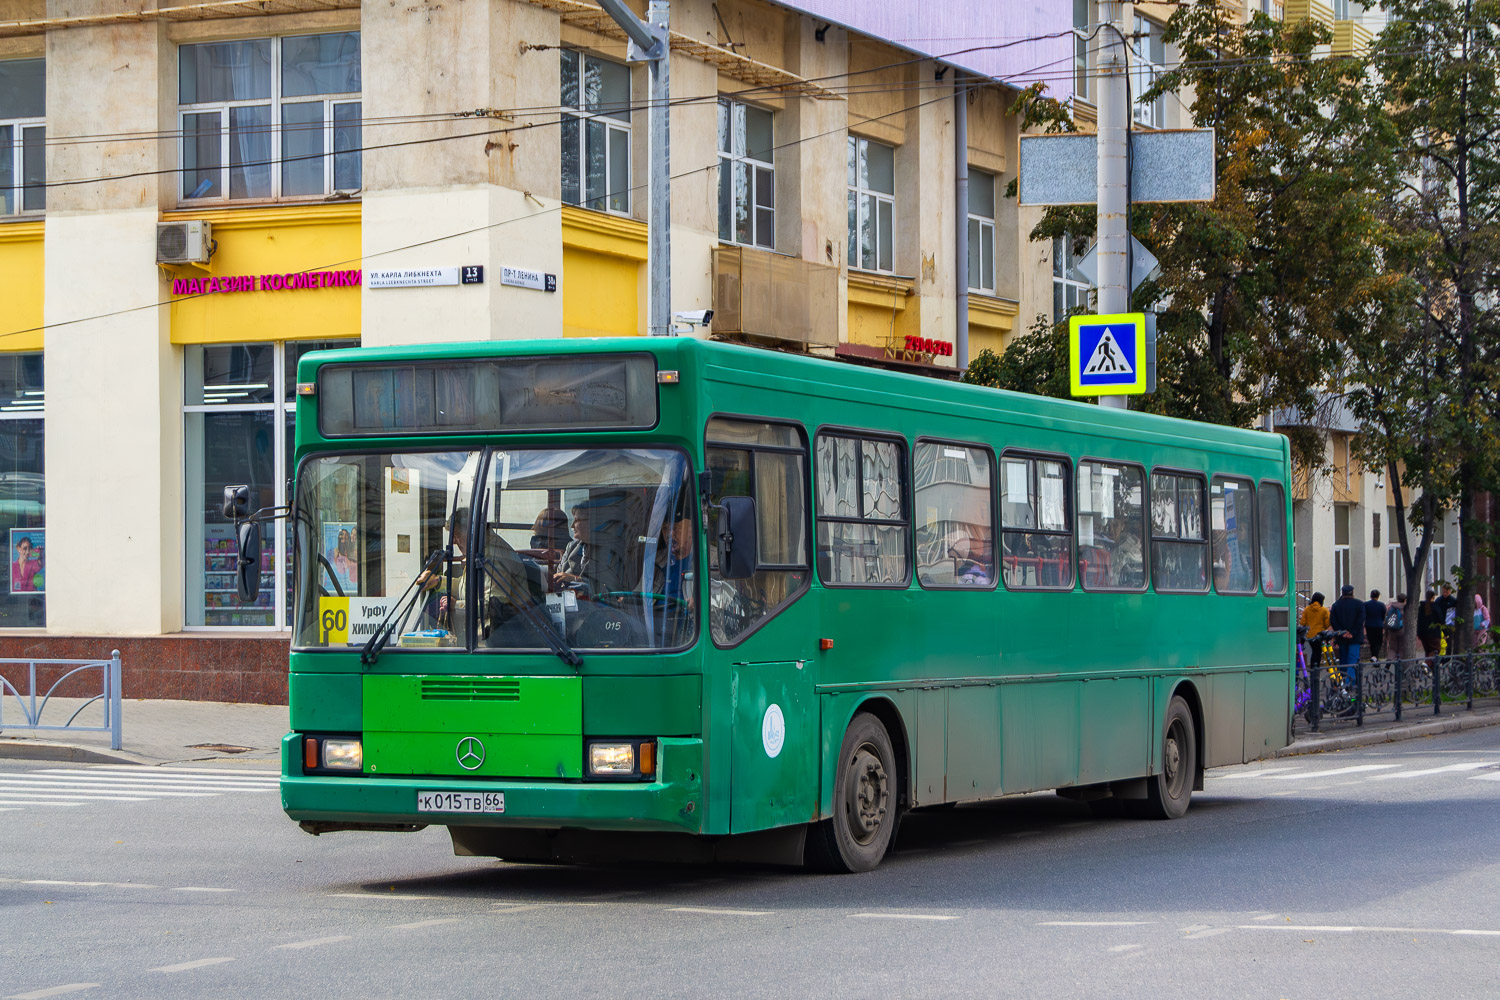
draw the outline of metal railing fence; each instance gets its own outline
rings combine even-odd
[[[1500,698],[1500,652],[1473,653],[1399,660],[1382,660],[1347,666],[1326,663],[1317,670],[1302,668],[1296,679],[1294,724],[1305,722],[1312,732],[1319,732],[1322,724],[1335,721],[1361,727],[1367,718],[1387,718],[1399,721],[1410,715],[1441,715],[1444,708],[1472,710],[1476,701]]]
[[[119,650],[113,650],[109,659],[18,659],[0,658],[0,732],[7,730],[109,732],[111,749],[119,750],[122,746],[121,691],[121,656]],[[49,702],[63,684],[74,676],[93,669],[101,670],[101,691],[76,708],[63,725],[43,725],[41,719]],[[103,700],[103,724],[99,726],[73,726],[73,722],[89,705]],[[63,673],[49,684],[45,693],[38,691],[38,666],[49,672],[47,668],[58,668]],[[12,697],[25,721],[19,723],[7,721],[4,709]],[[22,673],[25,677],[27,690],[24,696],[18,686]]]

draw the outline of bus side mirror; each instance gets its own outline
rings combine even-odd
[[[751,578],[756,569],[758,545],[755,507],[754,500],[748,497],[724,497],[718,507],[717,542],[719,577],[726,580]]]
[[[238,526],[238,553],[236,565],[236,581],[237,595],[241,603],[250,603],[258,599],[260,588],[261,535],[259,522],[255,521],[243,521]]]
[[[223,493],[222,514],[227,519],[239,521],[248,517],[251,511],[250,504],[250,489],[248,485],[224,486]]]

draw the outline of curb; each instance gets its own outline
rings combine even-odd
[[[0,759],[16,759],[79,763],[104,763],[145,765],[151,762],[129,752],[90,748],[62,743],[0,739]]]
[[[1358,730],[1344,734],[1301,740],[1268,755],[1268,759],[1334,751],[1421,738],[1500,724],[1500,710],[1490,710],[1480,713],[1466,713],[1460,716],[1441,717],[1427,722],[1395,725],[1389,728],[1374,730]]]

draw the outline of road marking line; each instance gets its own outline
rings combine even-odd
[[[1263,921],[1276,919],[1274,914],[1268,914],[1266,915],[1258,916],[1251,919],[1258,921]]]
[[[0,771],[0,775],[12,778],[22,778],[58,782],[77,782],[138,785],[143,784],[162,787],[198,787],[229,788],[247,790],[265,790],[279,788],[279,781],[202,778],[183,776],[160,776],[152,775],[130,776],[122,774],[96,774],[85,772],[51,771]]]
[[[75,807],[85,804],[80,801],[38,801],[34,800],[22,801],[0,800],[0,806],[21,806],[34,805],[64,807]]]
[[[456,922],[460,922],[460,918],[436,918],[388,926],[392,929],[401,929],[405,930],[422,928],[447,924]]]
[[[132,786],[81,784],[63,785],[34,781],[0,780],[0,792],[7,794],[49,794],[64,797],[113,797],[117,795],[161,797],[216,797],[220,792],[198,791],[193,792],[144,786]]]
[[[714,915],[753,916],[769,915],[774,911],[766,911],[700,907],[671,907],[668,912],[675,912]]]
[[[1490,766],[1498,762],[1490,761],[1482,761],[1480,762],[1468,762],[1431,768],[1409,771],[1401,771],[1389,774],[1375,775],[1369,780],[1384,780],[1422,776],[1441,773],[1468,771]]]
[[[147,970],[148,971],[167,973],[176,973],[234,961],[234,957],[215,957],[196,960]]]
[[[24,880],[20,884],[85,887],[138,888],[155,889],[160,887],[152,884],[93,881],[43,880]]]
[[[1122,944],[1113,946],[1106,949],[1110,952],[1119,953],[1140,949],[1144,946],[1140,944]]]
[[[1470,776],[1470,780],[1500,781],[1500,772],[1495,773],[1490,773],[1479,775],[1474,775]]]
[[[1192,932],[1185,935],[1186,938],[1195,939],[1205,938],[1219,935],[1227,932],[1231,929],[1227,927],[1212,927],[1205,929]]]
[[[348,892],[346,893],[328,893],[327,896],[339,898],[412,900],[430,900],[443,898],[438,896],[429,895],[404,894],[389,892],[385,893],[363,892]]]
[[[1348,925],[1304,925],[1282,924],[1241,925],[1238,929],[1271,929],[1310,932],[1345,933],[1367,932],[1411,934],[1429,934],[1471,936],[1500,936],[1500,930],[1391,927]]]
[[[134,773],[167,773],[208,774],[228,776],[246,776],[262,778],[270,777],[279,779],[279,773],[270,767],[258,770],[238,769],[228,769],[211,767],[129,765],[113,764],[94,767],[88,770],[111,771],[122,771]]]
[[[1155,923],[1155,921],[1048,921],[1037,924],[1037,926],[1082,927],[1108,927],[1141,926]]]
[[[1267,780],[1298,780],[1306,778],[1324,778],[1346,774],[1392,769],[1401,766],[1396,764],[1364,764],[1317,771],[1270,775]]]
[[[1222,775],[1208,775],[1214,780],[1227,780],[1256,778],[1302,770],[1300,765],[1267,768],[1250,771],[1245,771]]]
[[[11,800],[42,801],[79,804],[90,801],[113,801],[136,802],[152,801],[151,797],[142,795],[126,796],[115,796],[84,792],[33,792],[10,788],[0,788],[0,794]]]
[[[851,914],[849,918],[888,919],[902,919],[940,921],[956,920],[959,916],[953,915],[921,914],[891,913],[884,913],[868,912]]]
[[[47,998],[99,987],[100,983],[75,983],[8,996],[6,1000],[43,1000]]]
[[[186,886],[188,887],[175,887],[173,891],[206,892],[213,892],[217,893],[238,891],[232,888],[208,887]]]
[[[309,948],[348,940],[352,937],[348,935],[336,935],[290,943],[274,946],[274,950],[292,950]]]

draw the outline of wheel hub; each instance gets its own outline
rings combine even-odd
[[[889,782],[887,774],[877,754],[868,746],[862,746],[857,750],[851,763],[850,799],[848,812],[851,834],[861,844],[869,843],[879,833],[889,807]]]

